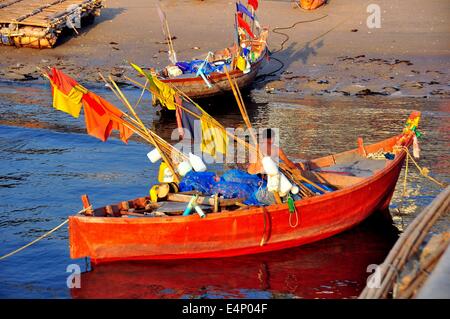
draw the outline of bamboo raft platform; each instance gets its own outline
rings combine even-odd
[[[93,22],[95,16],[99,16],[102,5],[102,0],[0,0],[0,43],[4,45],[9,45],[18,47],[45,48],[53,48],[64,28],[73,28],[77,34],[76,28],[81,27],[80,21],[89,23]]]

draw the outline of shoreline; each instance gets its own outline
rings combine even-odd
[[[370,30],[365,23],[368,15],[366,8],[369,2],[355,3],[350,0],[342,0],[338,2],[333,1],[316,11],[308,12],[296,8],[286,1],[262,1],[258,13],[258,17],[262,25],[269,26],[271,31],[268,42],[274,58],[260,70],[259,77],[278,69],[282,60],[283,68],[275,75],[254,83],[253,90],[259,96],[263,91],[268,96],[297,94],[299,98],[314,96],[359,96],[400,97],[450,97],[450,43],[447,29],[450,18],[450,3],[442,0],[431,1],[425,8],[419,0],[411,0],[408,6],[420,8],[418,13],[411,12],[400,2],[381,0],[377,2],[382,10],[382,28]],[[78,37],[66,37],[53,49],[34,49],[0,46],[0,79],[20,84],[25,83],[43,82],[36,67],[56,66],[72,76],[84,85],[92,86],[103,85],[97,73],[111,74],[116,81],[123,84],[125,75],[136,79],[136,74],[125,60],[132,61],[142,66],[160,68],[168,64],[166,45],[162,43],[163,36],[154,4],[149,4],[144,0],[137,0],[130,4],[120,0],[110,0],[94,23],[81,29]],[[174,45],[180,60],[204,56],[208,50],[216,50],[229,46],[233,40],[233,22],[234,4],[217,0],[203,1],[193,0],[163,2],[163,4],[174,39]]]

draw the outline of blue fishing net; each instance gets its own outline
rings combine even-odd
[[[191,191],[195,190],[200,192],[206,195],[210,195],[213,187],[216,183],[215,178],[216,174],[213,172],[199,172],[191,171],[186,174],[182,180],[179,185],[179,192]]]
[[[182,192],[196,190],[207,196],[215,194],[219,194],[223,198],[243,198],[247,199],[246,204],[251,205],[257,205],[259,204],[254,195],[259,187],[258,183],[262,180],[255,175],[249,174],[243,171],[235,170],[229,170],[221,177],[219,181],[215,181],[216,174],[212,172],[196,172],[192,171],[187,174],[179,184],[179,190]]]
[[[241,170],[236,169],[232,169],[227,171],[222,175],[221,179],[227,182],[232,182],[241,183],[252,186],[252,187],[256,186],[257,188],[258,184],[263,180],[261,178],[256,175],[253,175]]]
[[[223,198],[227,199],[234,198],[242,198],[246,199],[243,203],[247,205],[270,205],[276,202],[273,193],[267,190],[267,182],[256,175],[252,175],[240,170],[233,169],[224,173],[220,179],[216,182],[216,174],[213,172],[196,172],[192,171],[187,174],[180,183],[179,188],[180,192],[196,190],[207,196],[218,194]],[[302,184],[315,193],[322,194],[324,193],[312,185],[307,183]],[[318,184],[321,187],[329,191],[334,191],[328,185]]]
[[[223,71],[224,65],[230,65],[226,63],[220,65],[216,65],[208,62],[206,62],[203,60],[193,60],[189,62],[184,61],[178,62],[177,61],[176,66],[182,70],[184,74],[189,73],[197,73],[198,69],[204,64],[202,68],[202,72],[206,75],[207,75],[214,72],[221,72]]]

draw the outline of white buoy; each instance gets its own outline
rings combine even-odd
[[[287,178],[284,174],[280,174],[280,192],[285,194],[289,193],[289,192],[293,186],[292,184]]]
[[[207,169],[206,165],[204,163],[200,157],[191,153],[189,153],[189,161],[194,171],[199,172],[205,172]]]
[[[156,148],[154,149],[148,153],[147,152],[147,156],[152,163],[156,163],[158,161],[162,158],[161,155],[157,149]]]
[[[184,161],[180,163],[179,163],[177,167],[177,170],[180,175],[180,176],[184,176],[193,169],[191,165],[188,161]]]
[[[273,175],[277,175],[278,173],[278,167],[271,157],[267,156],[266,156],[262,158],[262,163],[265,173],[270,176]]]
[[[297,185],[293,185],[295,186],[292,186],[291,191],[291,193],[295,195],[299,193],[300,189],[299,188]]]
[[[268,191],[273,192],[278,192],[280,187],[280,175],[278,174],[274,174],[276,175],[268,175],[267,186]]]

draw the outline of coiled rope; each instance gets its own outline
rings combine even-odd
[[[70,220],[66,219],[65,221],[60,224],[44,234],[38,238],[27,244],[7,254],[0,257],[0,261],[1,260],[5,259],[23,250],[41,240],[45,238],[62,227],[63,226]],[[82,213],[86,211],[87,210],[92,208],[92,205],[88,207],[83,209],[78,212],[77,215]]]

